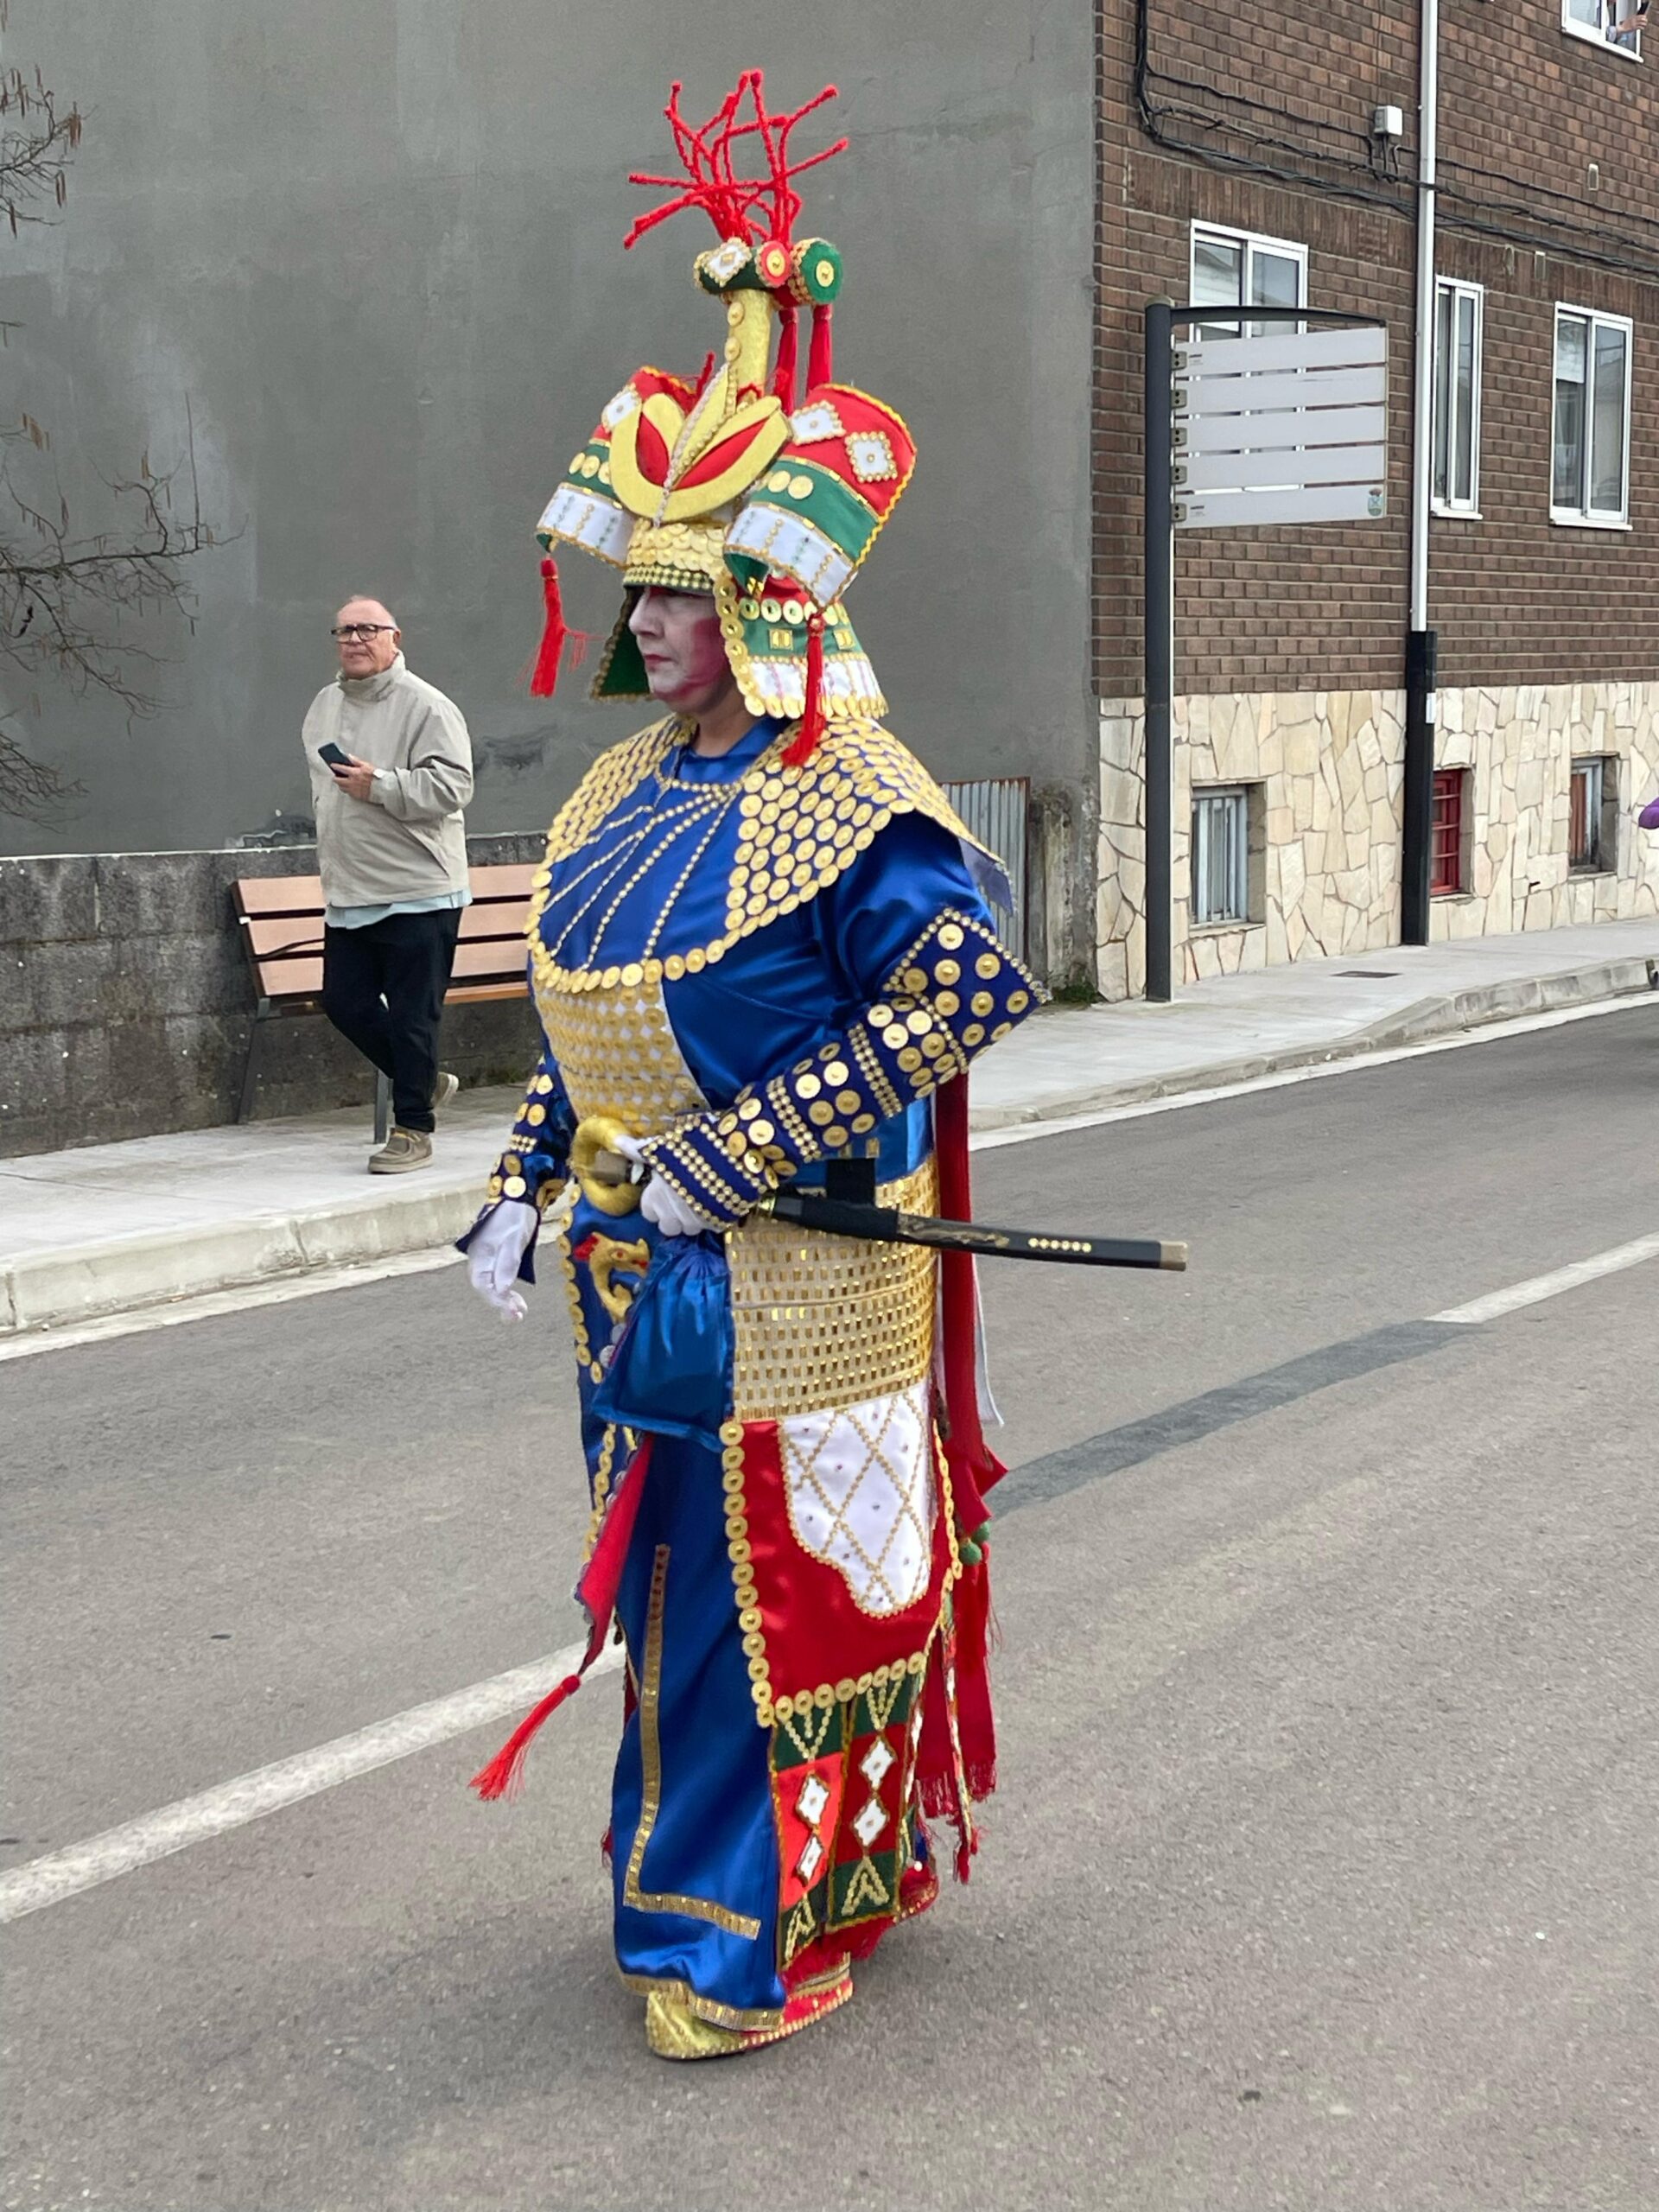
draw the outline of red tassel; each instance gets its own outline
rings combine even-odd
[[[541,563],[545,613],[543,633],[530,687],[531,696],[537,697],[552,697],[556,692],[562,654],[568,633],[563,611],[561,593],[556,563],[550,555]]]
[[[567,1677],[527,1715],[494,1757],[473,1777],[470,1785],[482,1800],[493,1802],[514,1793],[518,1785],[530,1744],[546,1720],[576,1689],[603,1648],[609,1634],[621,1574],[650,1465],[652,1440],[647,1436],[629,1464],[607,1503],[594,1550],[576,1591],[591,1622],[588,1640],[578,1670]]]
[[[995,1734],[988,1666],[990,1612],[990,1580],[988,1558],[965,1570],[956,1588],[957,1721],[964,1779],[969,1798],[979,1802],[993,1794],[997,1784]]]
[[[472,1779],[470,1785],[482,1800],[491,1802],[516,1794],[521,1783],[523,1770],[531,1741],[546,1720],[581,1685],[581,1674],[571,1674],[532,1710],[496,1754]]]
[[[810,391],[831,381],[833,377],[833,346],[831,327],[832,308],[829,302],[813,306],[807,390]]]
[[[810,757],[822,736],[823,721],[822,701],[823,616],[815,608],[809,616],[803,717],[798,731],[781,756],[783,765],[800,766]]]
[[[777,360],[772,389],[787,412],[795,408],[798,356],[798,310],[791,305],[779,310],[780,330]]]

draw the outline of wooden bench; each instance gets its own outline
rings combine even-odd
[[[255,1099],[257,1050],[264,1023],[276,1017],[321,1012],[325,904],[319,876],[242,878],[232,885],[233,906],[257,993],[257,1004],[238,1108],[238,1121],[245,1120]],[[469,874],[474,903],[464,910],[446,1005],[508,999],[527,995],[526,954],[524,931],[531,890],[532,863],[474,867]],[[375,1141],[384,1142],[389,1121],[390,1084],[376,1070]]]

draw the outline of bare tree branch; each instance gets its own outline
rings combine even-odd
[[[30,681],[48,673],[79,694],[95,691],[118,701],[131,718],[152,715],[159,703],[144,675],[161,658],[133,635],[134,626],[159,611],[172,610],[190,622],[194,605],[178,564],[215,542],[200,509],[192,425],[187,400],[187,453],[179,467],[157,475],[145,454],[134,477],[107,482],[115,519],[109,529],[89,533],[76,526],[57,480],[48,429],[27,412],[0,429],[0,664]],[[68,167],[84,128],[79,110],[65,106],[40,76],[15,67],[0,72],[0,219],[15,236],[22,224],[52,221],[66,202]],[[0,719],[0,814],[40,822],[49,818],[81,788],[31,755],[7,724]],[[0,29],[6,24],[7,0],[0,0]]]
[[[0,73],[0,215],[15,236],[22,224],[52,219],[40,210],[43,200],[60,210],[67,200],[67,167],[82,134],[83,119],[77,107],[61,108],[37,68],[31,75],[15,67]]]

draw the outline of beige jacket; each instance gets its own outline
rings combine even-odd
[[[462,813],[474,787],[470,740],[463,715],[448,697],[410,671],[400,653],[389,669],[362,679],[340,677],[318,693],[305,717],[302,737],[313,795],[321,875],[326,903],[338,908],[436,897],[469,884]],[[370,801],[357,800],[340,790],[317,751],[329,741],[378,768]]]

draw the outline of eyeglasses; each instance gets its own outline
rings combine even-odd
[[[365,640],[380,632],[394,631],[396,626],[390,624],[364,623],[353,623],[333,627],[328,634],[337,641]]]

